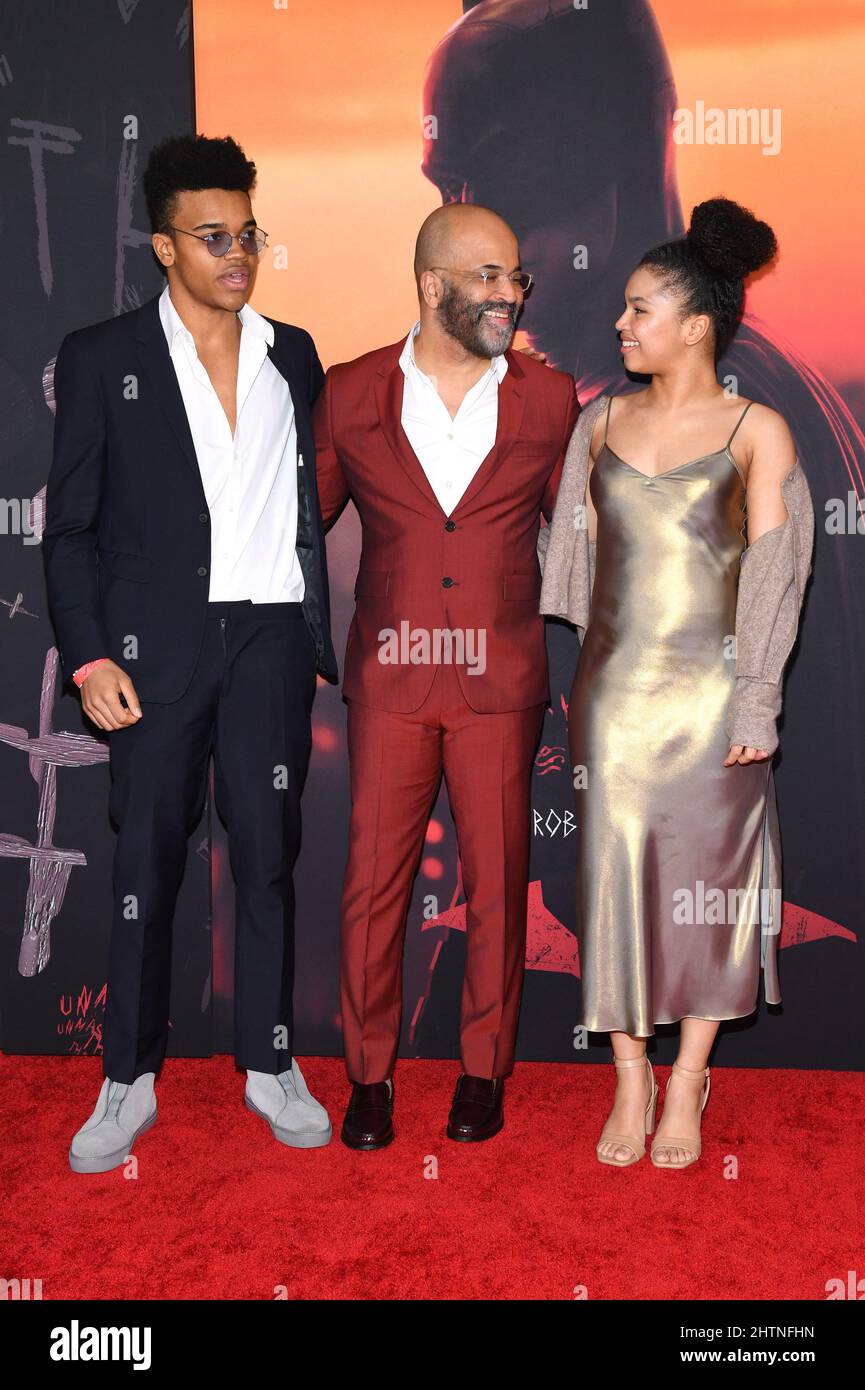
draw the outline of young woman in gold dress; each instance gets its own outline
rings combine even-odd
[[[574,555],[580,526],[573,500],[582,501],[592,564],[591,607],[569,703],[569,735],[580,825],[578,875],[578,929],[583,987],[582,1024],[591,1031],[610,1032],[619,1084],[596,1152],[599,1161],[623,1167],[643,1157],[659,1094],[645,1045],[656,1025],[682,1021],[680,1044],[651,1153],[656,1167],[685,1168],[701,1155],[701,1115],[709,1093],[708,1059],[721,1020],[749,1015],[756,1007],[762,963],[768,1002],[779,1002],[775,956],[780,925],[780,854],[771,767],[782,666],[794,641],[805,564],[799,552],[795,576],[787,550],[808,547],[810,501],[790,431],[780,414],[718,383],[715,364],[741,317],[745,276],[770,260],[777,248],[771,228],[725,198],[696,207],[687,236],[648,251],[629,279],[617,328],[626,369],[652,378],[648,387],[586,406],[572,442],[547,549],[541,610],[573,618]],[[736,644],[756,642],[754,629],[773,605],[781,615],[775,628],[763,634],[763,661],[744,675]],[[743,556],[752,553],[751,571],[767,576],[745,622],[738,604]],[[584,497],[573,497],[573,476],[581,470],[589,478]]]

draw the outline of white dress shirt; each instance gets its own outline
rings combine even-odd
[[[166,284],[159,301],[159,312],[188,418],[211,521],[211,565],[208,596],[210,602],[249,599],[255,603],[301,601],[306,587],[296,549],[297,525],[297,439],[294,407],[288,384],[267,355],[267,346],[274,342],[274,327],[247,304],[239,312],[241,327],[236,395],[236,426],[234,435],[189,331],[176,312]]]
[[[493,356],[489,369],[467,392],[456,415],[452,418],[433,382],[417,365],[414,358],[413,341],[420,329],[419,321],[408,335],[399,362],[405,376],[401,420],[403,429],[445,514],[449,515],[456,507],[482,462],[493,447],[498,424],[498,387],[509,365],[504,355]]]

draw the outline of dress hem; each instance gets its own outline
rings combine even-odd
[[[665,1026],[680,1022],[686,1018],[699,1018],[703,1021],[712,1021],[716,1022],[731,1021],[741,1018],[746,1018],[757,1011],[758,1003],[752,1009],[742,1014],[713,1017],[705,1015],[686,1014],[670,1019],[655,1019],[655,1026]],[[614,1031],[625,1032],[634,1037],[647,1037],[654,1036],[654,1029],[647,1033],[618,1026],[597,1027],[587,1024],[578,1022],[577,1026],[584,1027],[590,1032],[608,1033]],[[773,1002],[766,1000],[767,1004]]]

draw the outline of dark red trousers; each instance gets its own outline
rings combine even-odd
[[[410,714],[384,712],[348,700],[348,731],[352,800],[349,852],[341,909],[341,1012],[347,1071],[351,1082],[374,1083],[392,1077],[400,1035],[402,956],[408,906],[423,847],[426,827],[443,771],[455,825],[467,905],[467,962],[461,1002],[460,1053],[464,1072],[488,1079],[512,1072],[525,954],[529,842],[530,775],[543,720],[543,705],[506,713],[477,713],[467,704],[452,664],[440,664],[425,704]]]

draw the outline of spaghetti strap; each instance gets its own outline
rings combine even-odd
[[[606,446],[610,412],[613,397],[611,396],[608,401],[608,404],[605,416],[605,430],[603,442]]]
[[[726,444],[725,448],[729,450],[732,441],[742,422],[745,416],[753,403],[753,401],[749,401],[740,416]]]

